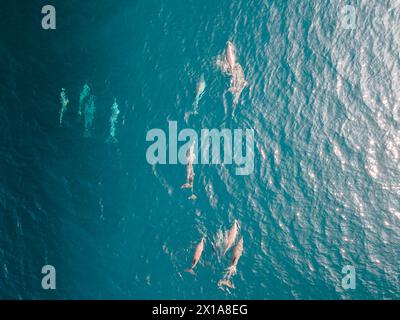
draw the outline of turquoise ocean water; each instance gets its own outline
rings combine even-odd
[[[226,1],[162,0],[52,1],[57,13],[57,30],[43,30],[41,9],[48,1],[1,0],[0,8],[0,299],[398,299],[399,299],[400,183],[400,112],[399,1],[251,0]],[[235,176],[234,166],[195,165],[195,190],[198,200],[189,202],[187,193],[179,187],[185,182],[185,165],[149,165],[146,160],[146,133],[153,128],[168,129],[168,121],[178,121],[178,128],[249,128],[255,131],[254,173],[248,176]],[[244,250],[233,281],[237,288],[229,291],[219,289],[217,284],[229,262],[230,252],[223,259],[212,250],[211,242],[220,231],[229,228],[235,218],[239,220],[244,241]],[[233,119],[230,115],[232,100],[228,93],[229,81],[216,66],[216,56],[223,54],[228,40],[233,42],[249,85],[243,91]],[[84,120],[78,116],[79,96],[85,83],[90,86],[96,108],[90,136],[85,135]],[[48,263],[57,270],[57,290],[47,292],[41,288],[41,267]],[[182,271],[190,265],[194,249],[203,234],[207,235],[206,246],[195,277]],[[192,110],[196,84],[203,73],[207,89],[197,111],[185,124],[184,115]],[[120,111],[116,131],[117,143],[106,143],[109,136],[111,108],[116,97]],[[343,29],[340,12],[348,3],[355,8],[356,22],[354,29]],[[344,265],[354,266],[356,273],[356,289],[345,290],[341,285]],[[59,127],[60,93],[64,87],[70,102]]]

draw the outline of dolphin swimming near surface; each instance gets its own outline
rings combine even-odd
[[[185,269],[185,271],[190,273],[193,275],[195,275],[194,269],[199,261],[201,257],[202,253],[204,249],[205,237],[202,237],[201,241],[197,244],[194,254],[191,267],[187,269]]]
[[[111,113],[112,111],[110,118],[110,135],[108,139],[107,138],[107,142],[112,143],[113,143],[117,142],[116,135],[116,125],[118,122],[118,116],[120,112],[119,107],[117,103],[116,98],[114,98],[114,102],[112,106],[111,107]]]
[[[82,110],[84,105],[86,101],[89,96],[91,90],[89,86],[85,83],[83,88],[80,94],[79,103],[78,115],[80,115],[82,114]]]
[[[233,74],[233,70],[236,64],[236,50],[232,42],[230,41],[227,42],[226,56],[226,60],[228,64],[229,69],[227,70],[231,73],[229,74]]]
[[[196,86],[196,91],[195,95],[194,106],[193,111],[187,112],[186,111],[185,116],[184,118],[186,123],[188,122],[189,118],[192,114],[198,114],[198,106],[200,101],[204,94],[206,87],[206,83],[204,77],[204,75],[202,74]]]
[[[186,178],[187,182],[180,187],[183,189],[189,189],[193,187],[194,177],[194,172],[192,163],[187,163],[186,170]]]
[[[241,238],[238,242],[234,248],[232,252],[231,263],[229,267],[228,266],[228,271],[227,276],[229,277],[236,274],[237,268],[237,264],[242,254],[243,250],[243,237],[241,237]]]
[[[235,241],[238,233],[239,225],[238,221],[235,219],[233,224],[231,228],[228,233],[225,243],[225,247],[223,252],[223,256],[225,255],[227,251],[231,248]]]
[[[233,103],[235,107],[237,105],[241,94],[243,90],[248,84],[248,83],[245,79],[244,72],[242,67],[240,64],[236,64],[234,68],[232,80],[231,78],[231,87],[229,90],[234,96]],[[233,112],[234,114],[234,109]]]
[[[65,88],[62,88],[61,90],[60,97],[60,101],[61,105],[59,121],[60,122],[60,126],[62,126],[63,117],[65,112],[66,112],[69,102],[69,100],[67,97],[66,93]]]
[[[232,115],[234,115],[234,112],[239,101],[240,96],[243,90],[248,84],[245,78],[244,72],[242,66],[237,62],[236,53],[236,49],[234,45],[231,41],[228,41],[225,56],[224,61],[217,60],[217,65],[220,66],[223,72],[228,74],[231,77],[230,82],[231,87],[227,90],[233,94],[233,103],[234,107],[233,108]]]
[[[237,270],[237,264],[243,252],[243,237],[242,237],[234,248],[232,254],[230,266],[228,267],[227,272],[225,275],[224,279],[220,280],[218,283],[219,287],[224,285],[231,288],[236,288],[230,280],[231,277],[236,274]]]

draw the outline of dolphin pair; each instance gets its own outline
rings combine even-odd
[[[234,284],[230,280],[232,276],[236,274],[237,270],[237,265],[240,258],[243,252],[243,237],[242,237],[235,246],[232,252],[231,261],[226,273],[225,272],[224,278],[219,281],[218,284],[219,287],[226,286],[230,288],[235,288]],[[205,241],[205,237],[203,236],[199,243],[196,246],[192,261],[191,267],[183,270],[193,275],[195,275],[194,269],[197,265],[201,257],[204,250]],[[239,227],[239,222],[235,219],[233,224],[227,235],[223,254],[225,255],[228,250],[232,247],[236,239],[238,233]]]
[[[193,167],[193,163],[195,159],[194,148],[195,142],[193,142],[189,148],[186,159],[187,159],[186,172],[186,183],[181,186],[182,189],[191,189],[192,193],[192,194],[189,198],[189,200],[194,200],[198,197],[194,194],[193,190],[194,178],[195,175]]]

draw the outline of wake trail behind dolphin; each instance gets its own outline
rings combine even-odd
[[[212,243],[213,248],[217,255],[217,256],[219,260],[222,256],[223,251],[227,240],[227,232],[223,233],[222,229],[218,229],[216,234],[214,235]]]

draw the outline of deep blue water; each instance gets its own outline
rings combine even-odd
[[[88,0],[52,1],[57,13],[57,30],[43,30],[41,9],[48,1],[0,0],[0,299],[99,299],[218,299],[399,299],[400,183],[400,143],[399,36],[400,8],[397,1],[269,1],[244,0],[236,1]],[[153,128],[168,129],[168,121],[178,121],[178,128],[249,128],[255,131],[255,171],[251,176],[236,176],[233,166],[195,165],[195,189],[198,199],[189,202],[187,193],[179,187],[185,180],[185,165],[149,165],[146,160],[146,133]],[[238,263],[238,273],[233,279],[237,289],[224,291],[216,286],[229,262],[230,252],[223,259],[213,252],[211,242],[219,230],[227,230],[235,219],[239,220],[244,241],[244,252]],[[230,82],[215,65],[216,57],[224,52],[228,40],[234,42],[249,85],[244,89],[234,119],[230,115],[233,100],[225,94]],[[84,121],[77,115],[80,92],[86,82],[96,97],[96,109],[91,137],[84,137]],[[195,245],[204,233],[209,237],[195,277],[182,271],[190,265]],[[192,110],[196,84],[203,73],[208,87],[199,105],[199,114],[184,122],[184,113]],[[41,288],[41,267],[52,264],[57,270],[57,290],[47,292]],[[110,128],[109,118],[114,97],[118,102],[120,110],[116,144],[106,143]],[[350,31],[342,27],[340,13],[346,3],[356,8],[356,27]],[[353,265],[356,271],[356,289],[344,290],[341,285],[344,265]],[[60,89],[65,87],[70,103],[61,128],[59,122]]]

